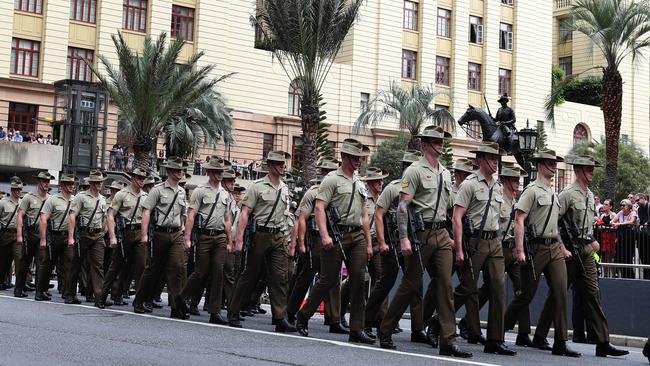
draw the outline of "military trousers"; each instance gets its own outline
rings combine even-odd
[[[567,269],[559,241],[549,245],[536,245],[534,249],[534,259],[535,275],[529,262],[521,268],[521,277],[522,289],[520,294],[515,297],[506,310],[504,321],[504,326],[507,331],[513,329],[522,312],[526,310],[535,296],[540,279],[541,273],[544,273],[550,291],[548,296],[553,296],[554,300],[549,305],[555,327],[555,341],[567,341]]]
[[[441,328],[441,346],[452,346],[455,342],[455,333],[456,327],[453,300],[453,291],[451,283],[451,277],[453,262],[452,247],[448,232],[444,229],[428,230],[418,233],[418,237],[421,243],[421,253],[422,263],[425,268],[432,266],[431,280],[436,288],[436,307],[439,313]],[[405,273],[397,292],[390,304],[387,312],[381,324],[381,330],[383,334],[391,334],[392,330],[397,326],[406,309],[415,296],[422,302],[423,273],[417,253],[404,258]]]
[[[123,288],[123,282],[120,277],[123,272],[127,275],[131,270],[137,287],[145,267],[147,254],[147,249],[145,245],[140,242],[140,229],[133,230],[125,230],[122,247],[116,247],[112,252],[111,262],[103,282],[102,289],[102,299],[106,301],[109,291],[113,299],[115,299],[122,296],[123,292],[129,290]],[[128,268],[123,271],[124,266]]]
[[[375,239],[373,239],[373,257],[368,262],[366,267],[370,280],[369,286],[366,285],[364,280],[364,297],[367,299],[372,288],[379,279],[382,271],[381,260],[379,253],[379,247]],[[344,317],[350,304],[350,288],[348,279],[347,279],[341,283],[341,313]],[[383,319],[388,305],[386,300],[380,304],[379,314]],[[366,306],[367,308],[367,301]]]
[[[309,258],[309,252],[305,253],[300,259],[299,271],[289,297],[287,312],[293,316],[298,312],[316,274],[321,272],[322,244],[319,235],[315,235],[308,233],[305,235],[311,235],[312,248],[310,249],[311,253],[311,262]],[[330,318],[330,323],[340,323],[341,318],[340,314],[341,310],[340,299],[340,289],[338,285],[329,290],[324,299],[325,302],[326,312]]]
[[[172,309],[176,309],[176,304],[173,300],[176,296],[180,294],[182,279],[184,254],[183,241],[183,234],[180,228],[177,232],[169,233],[161,231],[156,231],[153,242],[150,249],[152,253],[151,257],[148,261],[137,288],[134,303],[137,304],[153,301],[160,288],[161,282],[164,283],[165,276],[168,292],[168,298]]]
[[[482,268],[485,268],[483,280],[489,283],[489,304],[487,341],[504,342],[503,318],[505,309],[505,285],[504,281],[505,269],[502,245],[498,239],[484,240],[479,240],[472,238],[469,242],[472,253],[472,269],[470,269],[468,258],[459,271],[460,286],[455,291],[454,302],[456,311],[465,304],[469,336],[477,336],[481,334],[479,312],[479,307],[477,281]]]
[[[258,284],[261,273],[265,269],[268,276],[269,294],[273,321],[278,321],[287,317],[287,291],[288,281],[287,274],[288,258],[286,246],[286,237],[284,233],[276,233],[256,232],[251,246],[248,250],[246,268],[243,269],[234,289],[229,309],[229,314],[238,314],[244,305],[248,307],[252,292]],[[210,297],[217,295],[211,292]]]
[[[4,231],[0,233],[0,277],[0,284],[4,284],[6,274],[8,274],[11,279],[11,267],[12,261],[16,263],[16,267],[20,262],[21,254],[16,244],[16,232]]]
[[[56,266],[57,272],[57,277],[65,284],[70,273],[75,255],[75,251],[74,247],[68,247],[67,243],[68,235],[68,231],[63,232],[50,232],[50,244],[43,248],[39,247],[38,256],[37,291],[46,292],[49,288],[50,278],[54,266]]]
[[[85,263],[87,267],[87,282],[86,297],[91,294],[88,289],[92,287],[92,294],[96,300],[101,299],[103,282],[104,278],[103,264],[105,244],[102,233],[94,234],[81,233],[75,249],[77,252],[72,261],[70,272],[68,274],[68,279],[66,289],[66,297],[70,298],[75,296],[82,266]]]
[[[226,253],[226,259],[224,263],[224,278],[222,296],[222,304],[228,303],[229,305],[231,299],[234,286],[237,276],[238,269],[241,258],[238,262],[238,255],[234,253]],[[206,291],[206,298],[210,297]]]
[[[346,267],[348,272],[350,291],[350,331],[362,331],[365,324],[365,300],[363,287],[365,278],[365,269],[367,262],[367,242],[363,232],[360,227],[359,230],[343,234],[341,238],[341,243],[347,259]],[[321,249],[320,267],[321,271],[318,281],[313,287],[304,306],[301,311],[307,318],[311,318],[327,295],[340,284],[340,271],[342,266],[343,256],[340,248],[336,246],[329,250]]]
[[[31,269],[32,262],[36,260],[40,241],[40,236],[37,231],[27,227],[27,242],[24,242],[23,245],[18,248],[20,252],[20,258],[18,262],[16,262],[16,269],[15,267],[16,276],[15,291],[24,290],[27,280],[27,276]],[[38,267],[37,260],[35,265]]]
[[[383,304],[388,301],[388,296],[396,281],[400,267],[400,263],[395,251],[392,250],[387,253],[378,255],[381,261],[381,266],[382,270],[378,280],[372,288],[367,301],[365,315],[366,327],[372,327],[376,324],[380,324],[389,307],[382,311]],[[417,296],[413,296],[409,305],[411,316],[411,328],[412,332],[423,330],[422,305],[422,298]]]
[[[227,242],[226,233],[214,236],[203,234],[199,235],[196,245],[197,255],[194,270],[188,279],[186,284],[181,292],[182,299],[188,299],[200,292],[202,293],[209,275],[211,277],[210,286],[211,287],[208,305],[208,311],[212,314],[218,314],[221,308],[224,277],[224,264],[226,260],[226,250]]]
[[[598,343],[605,342],[609,342],[609,336],[608,323],[602,308],[601,299],[598,282],[597,266],[593,257],[594,249],[591,244],[585,244],[580,251],[580,257],[584,267],[584,271],[576,257],[566,262],[568,283],[567,286],[573,285],[577,295],[581,297],[585,318],[590,320],[593,327],[595,339]],[[554,316],[553,312],[556,307],[555,303],[556,299],[552,292],[546,299],[536,330],[535,336],[546,337],[554,320]]]

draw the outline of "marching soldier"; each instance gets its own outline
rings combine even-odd
[[[223,269],[226,258],[226,251],[231,235],[231,217],[229,209],[231,199],[230,195],[219,182],[224,174],[223,159],[213,156],[205,167],[209,178],[208,184],[196,188],[192,193],[185,226],[185,235],[184,239],[186,251],[194,244],[197,251],[195,268],[181,292],[179,301],[184,302],[197,293],[202,293],[209,275],[211,284],[208,308],[210,315],[209,323],[218,324],[227,324],[227,320],[222,317],[221,311],[223,280]],[[191,242],[191,233],[196,224],[198,228],[198,236],[195,243]]]
[[[226,260],[224,264],[224,278],[222,300],[222,306],[225,302],[229,304],[234,286],[237,277],[240,260],[234,253],[234,247],[233,243],[236,236],[235,230],[238,222],[238,219],[241,209],[239,205],[245,188],[236,183],[235,183],[234,175],[232,179],[225,179],[222,181],[225,189],[229,192],[231,200],[228,208],[232,219],[231,232],[230,241],[227,246],[226,256]]]
[[[560,203],[551,186],[551,180],[555,174],[557,162],[563,162],[563,158],[556,155],[555,151],[544,149],[533,155],[532,161],[537,165],[538,178],[525,188],[515,207],[514,231],[515,235],[516,259],[521,266],[522,292],[518,294],[510,304],[505,314],[504,325],[506,330],[513,329],[516,322],[521,317],[521,312],[526,311],[536,292],[541,273],[545,273],[550,287],[550,296],[554,297],[553,309],[555,332],[555,340],[552,350],[553,354],[579,358],[581,354],[569,348],[566,343],[567,339],[567,275],[565,259],[570,257],[571,253],[566,250],[558,239],[558,215],[561,209]],[[529,244],[531,251],[525,251],[524,238],[528,223],[530,225]],[[538,347],[537,339],[533,339],[533,343]]]
[[[244,236],[250,215],[254,215],[255,225],[255,232],[251,246],[248,250],[247,266],[243,271],[234,289],[228,312],[229,325],[236,327],[242,327],[239,318],[239,314],[259,280],[261,268],[265,266],[269,272],[267,273],[272,314],[272,319],[276,332],[293,332],[297,330],[287,321],[287,288],[288,282],[287,275],[288,261],[286,243],[286,236],[282,233],[286,218],[285,212],[289,209],[289,195],[288,188],[285,183],[280,180],[284,173],[286,160],[290,158],[290,154],[280,151],[271,151],[266,160],[268,176],[257,180],[249,187],[246,197],[242,202],[242,208],[237,229],[237,237],[235,243],[235,252],[242,252],[244,241]]]
[[[359,179],[355,176],[355,172],[360,166],[362,158],[368,155],[362,149],[362,144],[352,139],[346,139],[341,146],[341,168],[328,174],[320,185],[316,199],[315,212],[315,219],[322,241],[321,262],[321,273],[318,281],[312,289],[306,303],[296,316],[296,327],[301,335],[308,336],[308,321],[330,290],[338,285],[342,260],[347,259],[346,266],[349,276],[351,310],[349,342],[372,344],[375,341],[364,333],[364,324],[365,299],[363,290],[366,263],[371,259],[373,254],[368,213],[365,204],[367,199],[365,189]],[[337,224],[341,238],[334,237],[335,232],[328,232],[328,220],[332,227]],[[332,209],[338,209],[339,222],[333,222]],[[334,240],[338,240],[338,246]]]
[[[376,203],[375,216],[375,226],[379,248],[382,272],[378,280],[372,288],[366,305],[365,316],[366,327],[365,332],[370,338],[377,338],[372,332],[372,326],[379,326],[386,310],[380,311],[396,281],[400,267],[399,247],[390,247],[398,243],[387,242],[388,236],[392,234],[385,231],[387,215],[394,219],[396,209],[399,199],[399,193],[401,189],[401,178],[391,182],[381,193]],[[422,303],[421,298],[413,296],[410,304],[411,320],[411,342],[430,343],[427,339],[423,337]],[[414,151],[406,151],[402,159],[402,170],[404,170],[414,162],[418,161],[422,156],[420,152]],[[387,228],[394,232],[397,226]]]
[[[46,171],[42,171],[37,175],[38,183],[36,192],[27,193],[21,201],[17,215],[16,222],[16,243],[17,249],[21,254],[20,260],[16,264],[16,281],[14,291],[14,297],[28,297],[25,293],[26,278],[32,262],[36,257],[40,241],[38,226],[39,216],[45,202],[50,196],[48,193],[51,180],[55,178]]]
[[[502,246],[498,237],[500,210],[503,199],[503,188],[496,178],[500,153],[498,143],[484,142],[475,150],[469,151],[476,154],[479,170],[465,179],[459,190],[454,204],[453,219],[453,229],[457,263],[464,264],[459,272],[460,286],[456,289],[454,301],[456,309],[466,305],[466,316],[469,328],[469,342],[480,337],[480,325],[477,283],[480,272],[484,268],[484,280],[488,281],[490,294],[488,322],[488,335],[483,352],[512,356],[516,355],[515,351],[509,349],[504,343],[503,316],[505,305],[504,260]],[[469,233],[464,233],[462,219],[467,216]],[[469,234],[467,248],[463,248],[463,235]],[[471,260],[472,266],[467,265]]]
[[[41,212],[39,225],[40,233],[40,244],[38,254],[38,265],[37,283],[35,301],[48,301],[52,300],[46,293],[49,287],[53,266],[56,265],[57,271],[57,276],[64,286],[70,273],[75,255],[74,249],[69,247],[66,241],[69,229],[68,222],[71,205],[74,195],[76,179],[75,175],[62,174],[59,179],[60,192],[48,198],[45,203]]]
[[[570,222],[575,223],[579,237],[577,243],[564,243],[564,245],[577,245],[579,258],[574,256],[567,263],[567,269],[569,285],[573,285],[579,295],[583,300],[586,315],[592,322],[597,343],[595,355],[599,357],[628,355],[628,351],[615,348],[609,342],[609,336],[608,323],[602,308],[599,288],[597,266],[592,255],[599,250],[599,243],[594,239],[592,220],[596,214],[594,197],[593,193],[588,187],[593,178],[594,168],[602,166],[591,157],[587,156],[578,156],[573,159],[572,163],[576,178],[575,182],[560,193],[559,198],[560,208],[559,217],[565,216]],[[555,299],[552,295],[547,300],[543,309],[536,332],[536,338],[545,339],[553,319],[552,313]]]
[[[105,217],[108,207],[105,199],[100,193],[102,183],[105,179],[102,173],[98,171],[91,171],[87,181],[91,184],[89,189],[76,195],[72,201],[70,208],[68,223],[68,246],[73,248],[77,245],[77,257],[72,263],[71,270],[68,274],[68,283],[65,302],[74,304],[79,302],[75,295],[81,266],[86,262],[88,269],[87,287],[92,287],[92,294],[95,300],[95,306],[102,308],[113,304],[102,302],[102,297],[104,248],[105,244],[103,237],[105,224]],[[75,238],[75,230],[78,230],[79,243]],[[87,288],[86,297],[90,295]]]
[[[129,289],[122,288],[122,279],[120,275],[126,266],[125,274],[132,272],[137,286],[139,282],[146,263],[147,249],[140,241],[142,210],[142,204],[147,195],[142,190],[147,176],[146,172],[139,168],[135,168],[131,174],[130,185],[115,193],[110,205],[107,217],[107,222],[109,241],[109,247],[113,250],[111,263],[102,285],[102,301],[106,302],[109,291],[111,295],[113,304],[117,306],[128,305],[122,300],[122,294]],[[118,220],[122,222],[119,228],[117,224]],[[118,234],[121,239],[118,244]]]
[[[419,136],[421,140],[421,149],[425,156],[407,168],[403,175],[399,202],[397,211],[398,227],[401,251],[404,256],[405,268],[404,277],[382,322],[379,336],[381,348],[395,349],[391,334],[410,302],[413,296],[422,297],[423,268],[431,267],[430,275],[436,286],[437,302],[436,307],[440,315],[441,335],[440,355],[468,358],[473,355],[463,350],[455,344],[455,324],[451,277],[453,263],[452,242],[446,229],[446,212],[450,204],[451,176],[449,172],[439,161],[442,151],[443,140],[452,136],[440,127],[428,126]],[[413,205],[413,211],[422,217],[424,230],[417,233],[412,232],[412,238],[416,235],[421,244],[421,248],[416,247],[409,238],[409,224],[409,210],[408,205]]]
[[[17,214],[21,201],[21,196],[23,185],[18,177],[10,183],[11,191],[10,195],[5,197],[0,200],[0,234],[0,276],[0,290],[6,289],[5,279],[4,277],[6,273],[10,273],[12,260],[18,265],[20,261],[20,253],[16,244],[16,228]]]
[[[153,302],[155,293],[160,280],[166,271],[168,291],[170,301],[172,318],[188,319],[188,315],[183,312],[185,304],[180,304],[177,300],[181,289],[183,268],[183,242],[182,227],[183,221],[187,214],[187,207],[185,191],[179,186],[179,182],[183,177],[183,170],[182,159],[178,157],[169,157],[164,165],[167,173],[167,179],[164,184],[158,185],[151,190],[142,204],[143,208],[141,226],[141,243],[152,251],[151,259],[146,266],[137,289],[135,299],[133,303],[135,313],[145,313],[144,302]],[[155,225],[154,238],[149,238],[148,228],[151,219]]]

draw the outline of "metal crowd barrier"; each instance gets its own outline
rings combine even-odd
[[[615,227],[608,225],[594,225],[594,235],[596,239],[600,244],[601,265],[603,269],[602,273],[603,277],[615,278],[638,279],[643,279],[650,280],[650,228],[646,225],[641,226],[635,225],[626,225]]]

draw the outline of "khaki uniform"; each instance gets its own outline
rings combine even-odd
[[[290,292],[287,311],[289,315],[293,317],[299,310],[303,300],[313,281],[315,275],[321,271],[321,261],[322,245],[319,231],[311,232],[308,227],[305,234],[305,245],[308,246],[308,240],[311,240],[311,247],[305,249],[311,252],[311,267],[309,260],[309,252],[306,252],[301,261],[300,268],[293,287]],[[328,291],[329,293],[325,300],[325,313],[330,319],[331,324],[340,323],[341,318],[340,291],[340,287],[336,286]],[[307,212],[313,215],[317,194],[318,196],[318,185],[314,185],[304,194],[296,211],[296,216],[300,216],[303,212]]]
[[[24,289],[28,272],[30,268],[32,261],[36,260],[38,266],[37,256],[40,243],[40,234],[38,228],[38,223],[40,216],[40,211],[44,203],[51,195],[47,194],[42,198],[35,192],[31,192],[26,194],[20,203],[19,210],[24,210],[25,214],[23,218],[23,234],[26,230],[27,243],[23,243],[24,248],[21,252],[21,257],[16,269],[16,279],[15,292]],[[29,226],[24,225],[28,220]]]
[[[226,214],[230,215],[231,195],[220,186],[216,192],[212,186],[207,184],[195,189],[192,193],[190,200],[190,208],[196,211],[194,225],[198,225],[198,218],[202,216],[203,224],[199,229],[199,233],[196,244],[197,260],[194,270],[181,292],[181,298],[187,299],[202,291],[209,275],[211,277],[208,307],[208,311],[212,314],[218,314],[221,310],[224,276],[224,264],[226,260],[226,254],[227,238],[225,230],[225,218]]]
[[[234,251],[230,253],[226,253],[226,260],[224,264],[224,276],[223,289],[222,302],[230,303],[234,286],[238,276],[241,265],[241,256],[234,253]],[[238,222],[238,220],[241,210],[231,195],[231,199],[229,209],[232,221],[231,236],[232,241],[236,236],[236,229]]]
[[[268,177],[254,181],[241,203],[251,209],[251,214],[255,216],[257,228],[253,240],[252,247],[248,249],[247,267],[244,268],[234,289],[229,310],[229,315],[238,314],[244,306],[248,306],[250,295],[257,285],[264,267],[268,270],[267,276],[273,321],[279,321],[287,317],[287,292],[288,280],[287,275],[288,261],[285,231],[286,212],[289,208],[289,194],[287,185],[281,181],[278,187],[274,187]],[[278,203],[273,211],[276,199]]]
[[[104,276],[103,268],[104,252],[105,247],[103,227],[104,219],[108,209],[105,197],[101,195],[95,197],[87,190],[75,196],[70,207],[70,213],[74,212],[78,214],[76,219],[80,221],[81,232],[78,233],[80,242],[76,243],[79,256],[73,260],[68,282],[66,294],[67,298],[74,297],[75,294],[81,268],[84,262],[87,264],[89,281],[87,283],[88,287],[92,287],[95,300],[101,299]]]
[[[465,179],[460,187],[455,201],[455,205],[466,209],[466,215],[473,225],[474,235],[478,235],[481,225],[484,219],[483,238],[475,237],[469,238],[469,242],[474,274],[470,273],[470,267],[466,264],[458,271],[461,285],[456,288],[454,302],[456,311],[465,304],[469,336],[480,336],[480,324],[477,282],[481,269],[485,268],[483,280],[489,282],[489,307],[487,341],[504,342],[503,317],[505,306],[504,261],[502,245],[496,233],[499,228],[500,211],[503,200],[503,193],[501,184],[494,178],[489,183],[484,175],[479,171]]]
[[[110,291],[114,300],[120,297],[128,288],[122,287],[125,281],[122,277],[122,272],[127,278],[129,273],[133,273],[136,285],[136,289],[140,281],[146,263],[147,255],[147,248],[140,240],[143,203],[146,198],[146,194],[142,189],[139,193],[135,193],[130,184],[115,194],[110,204],[110,208],[114,213],[116,223],[119,215],[124,221],[125,228],[123,234],[122,247],[116,247],[112,252],[110,266],[104,279],[102,291],[103,300],[105,301]]]
[[[365,301],[364,292],[365,268],[367,261],[367,243],[365,235],[362,229],[362,213],[367,199],[365,185],[355,176],[351,178],[345,176],[342,167],[337,170],[330,172],[323,180],[319,187],[316,199],[323,201],[329,206],[336,207],[340,214],[339,226],[341,233],[341,243],[347,258],[348,279],[350,288],[350,301],[351,305],[350,318],[350,331],[363,331],[365,324],[364,317]],[[339,275],[343,258],[340,248],[335,247],[330,250],[321,250],[320,266],[321,270],[319,280],[312,289],[305,305],[301,311],[308,319],[313,315],[322,301],[339,282]]]
[[[504,325],[506,330],[513,329],[516,322],[535,296],[541,272],[544,273],[550,288],[549,296],[553,296],[553,320],[555,327],[555,341],[567,341],[567,273],[564,256],[561,250],[561,244],[556,240],[558,233],[557,226],[558,216],[561,211],[561,204],[552,189],[537,180],[528,185],[514,208],[528,214],[525,224],[536,224],[536,240],[549,239],[545,242],[536,241],[532,246],[534,253],[534,265],[536,273],[534,277],[529,263],[521,268],[522,291],[509,305],[505,315]],[[545,225],[550,211],[550,215],[546,226]]]
[[[164,274],[166,274],[169,298],[174,299],[180,294],[184,262],[183,234],[182,229],[183,219],[187,214],[186,194],[183,188],[178,186],[175,191],[167,181],[151,189],[142,205],[144,209],[151,211],[151,220],[155,220],[155,229],[154,238],[149,238],[153,256],[146,266],[137,289],[133,307],[139,304],[153,300]],[[170,301],[172,310],[176,310],[176,301]]]
[[[67,246],[68,230],[68,219],[74,195],[67,199],[62,193],[58,193],[47,199],[41,212],[47,214],[49,218],[49,247],[39,248],[38,255],[38,261],[39,265],[37,279],[37,291],[46,292],[48,288],[52,271],[52,267],[56,264],[57,272],[57,277],[67,286],[75,256],[75,249]]]
[[[384,308],[384,304],[387,304],[388,296],[396,281],[400,267],[399,259],[395,257],[395,253],[400,251],[400,247],[392,249],[386,254],[382,254],[372,258],[379,258],[381,262],[381,273],[377,281],[372,288],[367,301],[365,313],[366,327],[371,327],[381,322],[388,308]],[[379,196],[376,205],[387,210],[392,214],[396,211],[396,205],[398,201],[401,188],[401,180],[396,180],[389,183]],[[410,305],[411,319],[411,328],[412,332],[423,330],[422,309],[422,298],[416,296],[411,299]]]
[[[455,322],[453,300],[453,292],[451,284],[451,275],[453,262],[452,247],[448,232],[444,227],[446,219],[446,213],[451,204],[451,175],[445,167],[439,164],[436,170],[430,165],[426,158],[422,157],[406,169],[402,177],[401,192],[413,197],[412,202],[416,212],[421,214],[426,225],[441,225],[438,229],[427,229],[417,234],[421,244],[420,251],[423,265],[429,272],[432,281],[435,285],[436,301],[436,307],[440,315],[441,331],[441,347],[452,346],[455,342]],[[381,330],[383,334],[391,334],[413,297],[422,298],[423,275],[421,271],[418,256],[414,254],[404,258],[405,274],[395,296],[390,304],[388,311],[381,324]],[[436,203],[439,195],[440,201]]]
[[[17,267],[21,257],[19,249],[16,244],[16,218],[18,214],[17,209],[19,206],[21,200],[15,201],[9,196],[0,199],[0,284],[4,284],[4,281],[8,274],[10,279],[11,264],[13,260]]]
[[[576,224],[580,233],[581,244],[579,249],[584,271],[578,260],[574,258],[567,262],[568,286],[573,285],[575,290],[574,294],[581,297],[585,312],[585,316],[590,319],[593,326],[593,333],[598,343],[609,342],[609,336],[608,323],[602,308],[598,279],[597,266],[593,257],[595,250],[592,245],[593,240],[594,242],[592,220],[595,215],[595,207],[594,194],[589,189],[585,192],[578,182],[574,182],[571,186],[562,191],[559,196],[561,208],[559,215],[565,216]],[[554,297],[549,296],[540,315],[540,319],[535,335],[546,336],[553,320]]]

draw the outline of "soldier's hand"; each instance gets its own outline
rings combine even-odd
[[[184,249],[186,252],[189,251],[192,245],[191,240],[185,240],[184,243]]]
[[[369,261],[373,258],[373,254],[374,255],[372,246],[367,246],[367,260]]]
[[[109,242],[109,247],[113,249],[117,247],[117,239],[111,239]]]
[[[40,242],[40,248],[46,248],[47,244],[46,240],[45,239],[41,239]]]
[[[409,256],[412,254],[412,250],[410,240],[407,238],[402,238],[404,239],[400,239],[400,242],[401,252],[403,255],[404,256]]]
[[[516,262],[520,265],[524,265],[526,262],[526,257],[524,253],[525,252],[517,252],[515,255]]]
[[[226,247],[227,253],[232,253],[234,248],[234,247],[232,242],[229,242]]]
[[[594,248],[595,252],[598,252],[600,250],[600,246],[598,242],[596,241],[595,241],[591,243],[592,247]]]
[[[564,248],[562,248],[563,255],[566,260],[570,259],[572,257],[572,253],[566,249]]]
[[[332,249],[334,246],[333,239],[328,235],[326,235],[321,238],[322,244],[323,249],[327,251],[332,250]]]
[[[295,256],[295,247],[291,247],[290,245],[288,252],[288,257],[290,258],[294,258]]]
[[[243,246],[243,239],[237,239],[235,243],[235,253],[240,254],[242,252]]]
[[[148,242],[148,233],[147,235],[146,233],[141,235],[141,243],[143,243],[147,244]]]
[[[23,240],[22,236],[17,236],[16,239],[16,243],[17,245],[21,245],[23,244]]]
[[[379,250],[381,254],[386,254],[390,251],[390,247],[387,245],[385,241],[380,241],[379,246]]]
[[[304,244],[299,243],[298,246],[298,252],[300,255],[304,255],[306,252],[306,248]]]
[[[455,252],[455,261],[458,265],[462,265],[465,261],[465,259],[464,254],[462,250],[459,250]]]
[[[68,239],[68,247],[74,247],[75,243],[75,240],[73,239]]]

